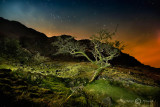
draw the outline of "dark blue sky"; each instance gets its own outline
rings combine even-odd
[[[32,27],[45,33],[49,36],[62,34],[63,33],[73,34],[76,36],[82,36],[82,38],[86,38],[84,37],[92,34],[97,30],[103,28],[107,28],[114,29],[117,24],[119,24],[121,29],[122,28],[131,24],[133,24],[129,27],[134,27],[130,29],[140,30],[142,30],[150,28],[148,26],[152,26],[156,27],[159,26],[160,12],[160,4],[158,4],[158,0],[102,0],[1,0],[0,3],[0,16],[1,16],[8,19],[20,21],[28,26]],[[80,32],[76,34],[77,30],[80,30]],[[73,31],[72,27],[76,29]],[[140,28],[136,29],[139,25]],[[149,24],[147,26],[145,24]],[[136,24],[135,26],[136,22],[138,26]]]
[[[115,38],[119,39],[123,41],[127,44],[126,52],[134,56],[142,62],[148,64],[155,66],[158,66],[160,61],[160,55],[159,57],[160,49],[160,4],[159,0],[0,0],[0,17],[3,17],[7,19],[19,21],[27,26],[35,29],[46,34],[47,36],[51,36],[65,34],[72,35],[78,39],[82,39],[87,38],[101,29],[106,28],[112,31],[116,28],[117,24],[119,25],[118,30],[117,36]]]

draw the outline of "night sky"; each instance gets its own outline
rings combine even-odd
[[[71,35],[79,39],[85,39],[94,34],[101,29],[108,29],[113,32],[118,23],[118,32],[114,39],[118,39],[124,42],[126,45],[124,52],[128,53],[133,56],[141,62],[145,64],[160,68],[160,3],[156,0],[0,0],[0,17],[2,17],[10,20],[14,20],[18,21],[27,26],[35,29],[46,34],[46,35],[50,37],[64,34]]]

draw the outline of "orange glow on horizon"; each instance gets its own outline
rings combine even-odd
[[[130,55],[135,57],[137,60],[146,65],[149,65],[153,67],[160,68],[160,53],[159,55],[160,51],[160,42],[157,42],[157,40],[153,40],[155,39],[151,40],[148,42],[144,44],[139,44],[134,47],[130,47],[126,48],[125,49],[123,52],[130,54]]]
[[[128,54],[136,58],[137,60],[146,65],[149,65],[153,67],[160,68],[160,53],[159,55],[160,51],[160,32],[159,32],[157,37],[159,38],[153,39],[153,38],[150,40],[146,40],[149,42],[141,43],[137,43],[137,38],[136,38],[129,40],[129,39],[122,36],[119,36],[118,38],[115,39],[117,39],[122,41],[127,45],[123,51],[123,52]],[[37,29],[40,31],[45,33],[43,34],[47,34],[45,35],[49,37],[55,36],[59,36],[64,34],[74,36],[76,40],[84,39],[88,39],[90,35],[88,32],[84,35],[78,31],[77,32],[79,33],[75,33],[76,31],[71,33],[69,32],[60,32],[60,31],[58,32],[50,31],[46,29]],[[120,39],[119,37],[123,37],[121,38]]]

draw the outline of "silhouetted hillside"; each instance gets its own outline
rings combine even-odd
[[[3,38],[7,38],[18,39],[23,47],[29,49],[31,51],[36,51],[34,50],[38,51],[43,52],[41,49],[45,48],[45,44],[47,43],[47,39],[48,39],[46,35],[35,30],[31,28],[27,28],[27,27],[20,23],[15,21],[11,21],[1,18],[0,19],[0,36],[1,40]]]
[[[52,55],[56,50],[57,49],[53,47],[52,48],[51,43],[57,40],[58,36],[48,37],[44,34],[37,31],[31,28],[29,28],[22,24],[16,21],[10,21],[3,18],[0,18],[0,37],[1,41],[3,38],[10,38],[19,40],[22,47],[26,48],[32,52],[38,51],[39,52],[43,55],[51,57]],[[114,65],[133,66],[143,66],[143,64],[142,64],[133,57],[127,54],[123,53],[120,53],[122,54],[118,57],[113,59],[111,62]],[[90,47],[90,40],[85,39],[83,40],[77,40],[73,39],[73,41],[78,42],[81,44],[86,45],[89,49]],[[63,39],[71,37],[71,36],[66,35],[62,35],[61,38],[63,38]],[[85,58],[79,57],[77,58],[80,60],[86,60]],[[70,56],[67,56],[66,59],[68,58],[69,59],[73,58],[74,61],[74,57]],[[91,54],[88,52],[87,54],[92,58]]]

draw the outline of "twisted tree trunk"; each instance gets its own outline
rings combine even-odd
[[[90,83],[94,81],[97,77],[104,69],[106,67],[101,67],[97,69],[89,82]]]

